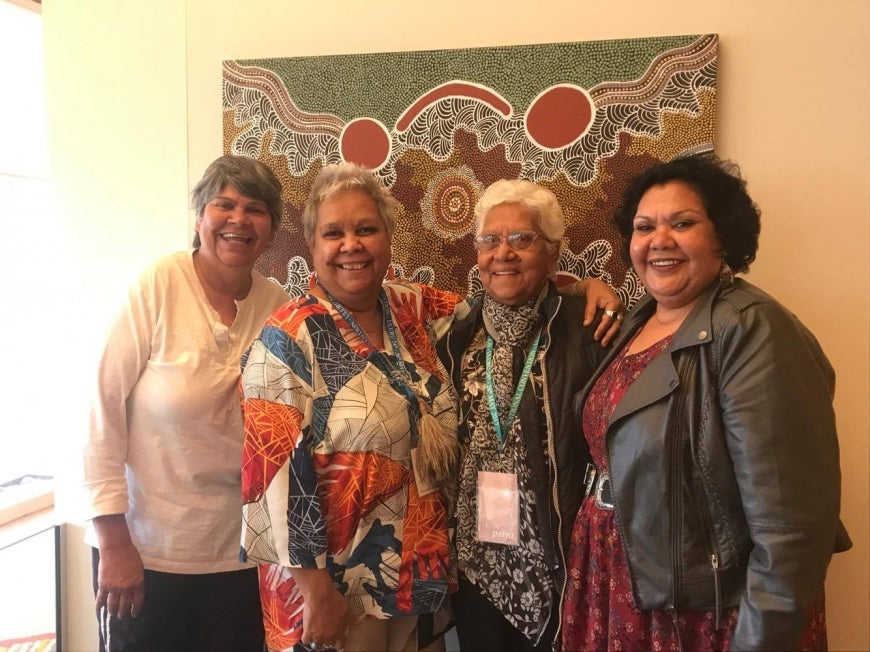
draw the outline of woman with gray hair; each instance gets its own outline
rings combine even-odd
[[[237,652],[262,650],[263,634],[256,569],[239,561],[240,462],[243,434],[238,398],[239,360],[270,313],[288,299],[283,289],[252,270],[257,259],[272,240],[281,219],[281,184],[265,164],[245,157],[224,156],[212,162],[193,191],[191,200],[197,215],[193,248],[158,260],[133,284],[108,336],[100,362],[85,457],[85,497],[90,524],[86,540],[94,547],[94,581],[102,650],[200,650]]]
[[[457,320],[438,347],[459,394],[459,477],[455,501],[455,550],[460,589],[453,597],[453,611],[462,650],[525,651],[550,650],[558,630],[560,590],[564,576],[566,544],[582,495],[582,475],[589,453],[572,420],[572,399],[593,373],[606,351],[597,342],[591,319],[585,319],[587,305],[580,297],[560,295],[553,282],[560,252],[564,248],[565,216],[551,191],[524,180],[502,180],[488,187],[476,206],[477,259],[484,292],[456,307]],[[620,306],[614,298],[602,327],[618,326]]]
[[[389,265],[397,202],[367,169],[348,163],[324,167],[314,182],[303,216],[303,231],[311,252],[315,277],[309,292],[274,311],[246,357],[241,383],[245,424],[242,482],[244,508],[243,555],[260,565],[260,585],[269,650],[340,648],[350,650],[416,650],[418,617],[438,610],[448,593],[447,505],[437,483],[444,480],[454,452],[456,421],[453,391],[424,326],[450,316],[459,297],[430,287],[406,282],[383,282]]]

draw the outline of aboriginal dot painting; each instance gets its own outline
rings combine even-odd
[[[643,292],[622,259],[619,236],[610,221],[627,180],[656,161],[713,148],[718,37],[711,34],[633,39],[434,51],[225,61],[223,65],[223,151],[257,158],[272,167],[284,184],[281,230],[258,264],[259,271],[283,284],[292,295],[307,289],[311,259],[302,235],[301,216],[308,190],[322,166],[347,159],[370,167],[402,204],[393,245],[392,274],[465,294],[479,289],[472,230],[474,204],[486,186],[501,178],[525,178],[554,191],[567,217],[567,247],[559,262],[559,283],[595,276],[609,283],[630,306]]]

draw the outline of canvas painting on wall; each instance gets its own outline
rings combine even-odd
[[[499,178],[524,178],[551,189],[559,199],[566,216],[568,245],[559,262],[559,283],[590,276],[604,279],[631,305],[643,292],[620,256],[618,235],[609,221],[628,178],[657,161],[714,148],[718,36],[709,34],[619,40],[373,54],[224,61],[223,71],[223,151],[258,158],[276,171],[284,186],[282,227],[258,265],[259,271],[279,281],[293,294],[306,291],[311,262],[301,229],[301,215],[312,180],[325,164],[348,160],[369,166],[403,205],[393,243],[393,274],[467,294],[479,289],[473,242],[473,208],[482,190]]]

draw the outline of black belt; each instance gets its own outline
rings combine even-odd
[[[586,469],[584,478],[585,492],[585,497],[587,498],[594,495],[595,504],[599,509],[610,510],[614,510],[609,472],[600,473],[592,463],[588,463]]]

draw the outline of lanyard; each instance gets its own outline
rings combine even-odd
[[[393,380],[403,386],[402,394],[410,401],[412,397],[417,398],[411,385],[412,378],[401,355],[395,325],[393,321],[384,289],[380,289],[379,300],[381,304],[383,319],[393,351],[393,356],[386,357],[386,353],[378,350],[369,339],[360,325],[343,305],[324,288],[323,289],[327,298],[332,304],[340,315],[363,341],[368,346],[377,354],[381,354],[388,360],[392,358],[396,359],[396,364],[390,364],[389,374]],[[398,376],[395,371],[399,372]]]
[[[492,336],[487,335],[487,343],[485,364],[486,368],[485,380],[489,411],[502,449],[505,443],[505,437],[498,412],[492,377],[492,362],[494,343]],[[515,390],[510,409],[505,425],[509,431],[516,418],[521,398],[529,378],[532,365],[538,349],[542,329],[539,329],[528,353],[524,367]]]

